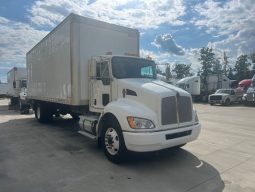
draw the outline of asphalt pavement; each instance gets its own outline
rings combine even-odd
[[[28,115],[20,115],[18,111],[8,109],[8,100],[0,100],[0,192],[82,192],[87,191],[104,192],[144,192],[222,192],[255,192],[255,107],[247,107],[239,105],[229,106],[211,106],[207,104],[195,104],[202,126],[202,130],[198,139],[180,149],[170,149],[158,152],[138,154],[134,153],[130,155],[127,163],[116,165],[108,161],[101,150],[97,146],[95,142],[77,133],[78,127],[77,122],[67,117],[59,118],[48,124],[39,124],[32,113]]]

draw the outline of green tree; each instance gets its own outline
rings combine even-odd
[[[251,78],[251,75],[249,67],[251,66],[251,63],[248,62],[248,55],[240,55],[237,59],[237,61],[236,61],[234,69],[236,73],[236,79],[239,81],[244,79]]]
[[[190,76],[192,75],[190,71],[191,69],[191,64],[175,64],[173,69],[172,72],[174,72],[176,77],[176,79],[181,79],[185,77]]]
[[[235,75],[233,73],[233,68],[231,66],[228,71],[227,77],[232,80],[236,79],[235,78]]]
[[[166,80],[169,81],[172,77],[170,66],[168,63],[166,66]]]
[[[254,63],[255,65],[255,52],[254,52],[250,54],[250,58],[253,64]]]
[[[254,63],[252,65],[251,76],[253,77],[255,74],[255,52],[254,52],[250,54],[250,58],[252,63]]]
[[[158,74],[162,74],[162,73],[161,69],[157,66],[156,67],[156,73]]]
[[[221,64],[219,59],[215,58],[212,64],[212,73],[215,74],[221,74],[222,72],[222,64]]]
[[[215,54],[213,52],[212,48],[206,48],[204,47],[200,49],[200,55],[199,60],[201,64],[201,79],[202,87],[207,94],[208,92],[208,87],[206,79],[209,74],[212,74],[212,69],[213,65],[215,62]]]

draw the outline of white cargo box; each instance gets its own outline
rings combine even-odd
[[[88,18],[83,17],[73,14],[71,14],[51,32],[34,47],[27,54],[28,84],[28,98],[38,100],[54,102],[71,105],[88,105],[89,99],[88,72],[88,64],[90,59],[94,56],[104,55],[110,52],[115,55],[134,54],[139,56],[139,34],[138,30],[128,28],[107,23]]]

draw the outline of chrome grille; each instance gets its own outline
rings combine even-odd
[[[161,104],[161,124],[164,125],[180,123],[189,122],[187,121],[192,121],[192,104],[191,99],[190,97],[182,96],[177,95],[177,97],[174,96],[168,97],[163,98]]]
[[[161,106],[161,123],[162,125],[175,124],[177,123],[177,118],[176,101],[176,97],[174,96],[170,96],[172,97],[167,97],[162,99]]]
[[[254,101],[255,99],[255,93],[247,93],[247,100],[250,101]]]
[[[216,95],[211,95],[210,98],[210,100],[221,100],[222,98],[222,96]]]
[[[181,96],[179,99],[179,122],[181,123],[185,122],[192,121],[192,106],[191,99],[188,97]]]

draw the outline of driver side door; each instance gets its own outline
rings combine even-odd
[[[95,109],[93,110],[99,112],[103,110],[106,105],[111,101],[111,82],[109,70],[109,61],[107,60],[102,60],[100,61],[96,61],[94,64],[94,78],[91,78],[91,89],[90,106]]]

